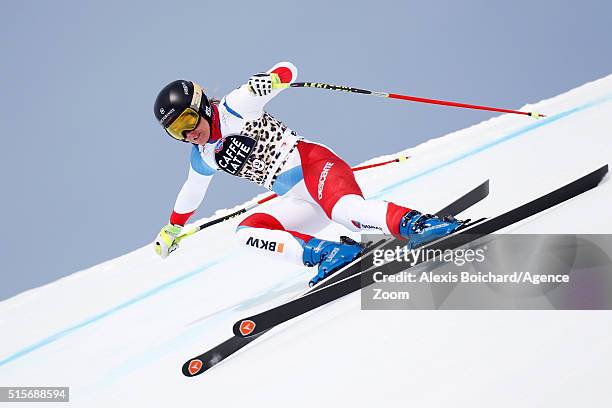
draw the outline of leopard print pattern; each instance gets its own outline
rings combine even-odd
[[[260,185],[264,184],[269,171],[276,160],[280,157],[281,153],[279,148],[283,141],[283,136],[288,127],[283,123],[266,112],[260,118],[247,122],[242,129],[241,134],[253,138],[257,141],[254,151],[238,174],[235,176],[245,178]],[[295,131],[291,131],[291,134],[296,135]]]

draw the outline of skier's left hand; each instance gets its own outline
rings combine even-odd
[[[154,247],[155,251],[160,257],[165,258],[172,252],[178,248],[178,243],[175,239],[181,234],[182,226],[178,225],[170,224],[166,224],[161,230],[156,239],[154,243]]]
[[[273,73],[259,73],[253,75],[248,82],[249,91],[254,95],[261,96],[265,96],[271,93],[275,85],[280,84],[281,82],[280,78],[277,74]]]

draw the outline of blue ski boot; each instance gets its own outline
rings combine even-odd
[[[303,261],[305,265],[310,267],[318,265],[318,272],[309,282],[309,286],[312,287],[344,266],[350,263],[360,255],[362,248],[360,244],[348,237],[342,236],[340,242],[325,241],[314,237],[304,244]]]
[[[467,221],[457,221],[453,216],[440,217],[428,214],[423,214],[415,210],[411,210],[401,218],[399,230],[400,235],[408,240],[407,249],[413,249],[443,237],[454,232]]]

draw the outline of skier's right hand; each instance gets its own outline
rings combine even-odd
[[[252,75],[248,82],[248,88],[251,94],[257,96],[265,96],[271,93],[275,86],[282,83],[277,73],[259,73]]]
[[[170,224],[166,224],[161,230],[156,239],[154,243],[154,247],[155,251],[160,257],[165,258],[172,252],[178,248],[178,243],[175,239],[181,234],[182,226],[178,225]]]

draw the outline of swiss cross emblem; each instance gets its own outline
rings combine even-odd
[[[255,328],[255,324],[253,321],[249,320],[243,320],[240,325],[239,329],[241,334],[244,336],[246,336],[253,332]]]
[[[193,359],[195,360],[191,360],[188,367],[188,370],[191,375],[194,375],[198,373],[201,369],[203,365],[202,361],[198,359]]]

